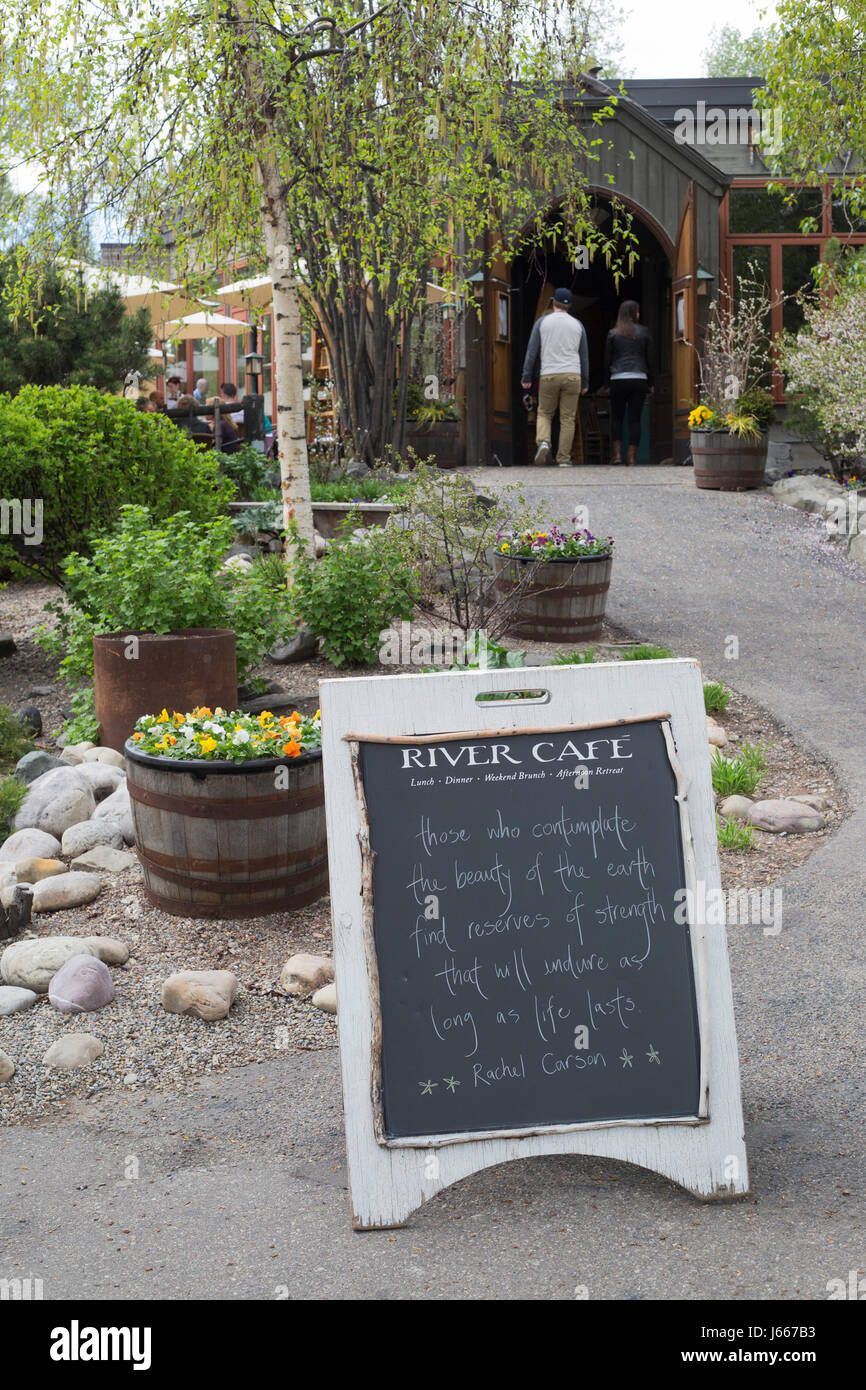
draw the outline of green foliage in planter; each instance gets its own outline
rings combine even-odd
[[[27,795],[28,785],[12,776],[0,779],[0,844],[12,834],[12,821]]]
[[[344,503],[356,501],[377,502],[393,499],[406,495],[407,483],[395,479],[392,483],[387,481],[387,474],[384,479],[372,478],[355,479],[349,478],[323,482],[311,481],[311,495],[313,503]]]
[[[234,537],[230,521],[224,517],[202,524],[183,511],[157,524],[144,506],[124,506],[115,527],[94,540],[91,555],[71,554],[65,564],[66,602],[46,605],[58,618],[58,626],[50,632],[42,629],[36,640],[49,652],[61,657],[61,675],[73,685],[93,674],[93,637],[111,633],[165,633],[193,628],[230,628],[235,632],[238,674],[241,680],[275,642],[287,641],[297,626],[284,571],[258,564],[239,570],[223,570],[221,562]],[[86,714],[83,706],[75,714]]]
[[[721,682],[706,682],[703,687],[705,708],[707,713],[724,712],[731,700],[731,693]]]
[[[739,852],[751,851],[757,848],[752,827],[738,824],[734,817],[728,817],[724,822],[717,816],[717,823],[718,841],[721,848]]]
[[[230,480],[235,484],[239,498],[256,500],[255,493],[260,490],[268,488],[268,477],[274,468],[273,462],[266,459],[264,453],[255,449],[249,444],[243,443],[238,449],[230,453],[216,452],[214,456],[222,475]]]
[[[15,714],[11,707],[5,704],[0,706],[0,769],[13,766],[17,761],[33,748],[33,742],[26,726]]]
[[[319,562],[311,557],[304,542],[296,535],[292,539],[295,555],[293,574],[293,597],[303,622],[323,643],[324,655],[336,666],[374,664],[380,649],[380,635],[394,619],[410,619],[414,608],[415,582],[408,567],[401,572],[384,568],[380,562],[376,531],[370,531],[370,541],[354,541],[347,536],[345,543],[330,545]]]
[[[775,419],[775,407],[773,398],[769,392],[758,386],[753,386],[741,395],[736,403],[736,412],[738,416],[751,417],[755,420],[758,430],[762,433],[766,432]]]
[[[204,524],[220,514],[234,494],[234,484],[221,477],[213,454],[201,452],[186,434],[161,415],[138,411],[132,402],[82,386],[68,388],[27,386],[15,396],[0,396],[0,449],[3,497],[40,500],[42,508],[42,539],[39,545],[22,544],[0,536],[0,564],[8,563],[18,571],[33,572],[57,582],[64,582],[64,558],[74,551],[89,553],[94,535],[114,523],[123,503],[146,505],[157,522],[183,509],[195,523]]]
[[[550,664],[556,666],[568,666],[578,664],[593,664],[595,656],[595,647],[589,647],[581,651],[575,651],[569,652],[565,651],[557,653]]]
[[[622,652],[622,659],[629,661],[664,659],[671,658],[673,654],[670,649],[650,643],[634,644]]]

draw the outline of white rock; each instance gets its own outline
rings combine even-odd
[[[16,942],[6,948],[0,960],[0,975],[5,984],[42,994],[47,993],[51,979],[73,954],[87,954],[99,957],[100,953],[92,943],[94,938],[65,937],[41,938]]]
[[[831,805],[829,798],[825,795],[817,793],[803,793],[794,795],[787,799],[792,801],[804,804],[819,812],[825,812],[830,809]]]
[[[102,887],[102,880],[98,874],[83,872],[68,873],[43,880],[33,887],[33,911],[38,912],[48,912],[86,905],[97,897]]]
[[[72,858],[88,852],[98,845],[107,845],[115,849],[123,849],[124,837],[118,822],[103,818],[81,822],[68,828],[62,836],[61,852],[66,857]]]
[[[70,825],[91,818],[96,808],[96,800],[92,790],[73,768],[52,770],[37,778],[30,786],[26,797],[14,819],[15,829],[37,828],[59,838]]]
[[[104,1045],[101,1040],[92,1035],[81,1033],[74,1033],[64,1035],[51,1044],[41,1060],[43,1065],[55,1070],[72,1070],[87,1066],[104,1053]]]
[[[128,944],[116,938],[96,936],[81,939],[93,948],[93,952],[105,963],[109,965],[124,965],[128,961],[130,952]]]
[[[30,858],[55,858],[61,851],[61,842],[57,837],[42,830],[24,829],[13,833],[0,848],[0,863],[11,864],[21,859]]]
[[[116,768],[120,770],[125,770],[125,757],[113,748],[103,747],[92,747],[83,753],[83,763],[95,762],[102,763]]]
[[[280,976],[280,985],[287,994],[294,997],[301,997],[330,983],[334,978],[334,963],[331,958],[305,953],[299,953],[291,957],[283,966]]]
[[[105,819],[115,821],[120,829],[126,842],[132,844],[135,838],[129,794],[125,781],[116,790],[96,807],[94,814],[94,819],[99,820]]]
[[[0,1050],[0,1083],[4,1083],[9,1080],[15,1073],[16,1067],[12,1059],[4,1051]]]
[[[124,780],[124,774],[120,769],[102,762],[83,762],[76,770],[77,774],[87,782],[94,794],[96,801],[100,802],[116,791]]]
[[[719,807],[719,814],[723,821],[729,818],[741,823],[748,821],[750,811],[755,803],[750,798],[740,795],[731,795],[724,800]]]
[[[184,971],[175,973],[164,982],[162,989],[162,1006],[168,1012],[191,1015],[209,1021],[220,1019],[226,1016],[237,994],[238,982],[235,974],[226,970],[208,971]]]
[[[22,988],[16,986],[0,985],[0,1017],[10,1016],[15,1013],[21,1012],[31,1007],[37,1002],[38,996],[36,992],[30,989]]]
[[[98,845],[71,861],[70,872],[97,872],[120,873],[135,865],[138,861],[135,856],[123,850],[116,849],[106,845]]]
[[[707,715],[706,719],[707,727],[707,736],[710,744],[721,748],[723,748],[728,744],[728,737],[724,730],[711,716]]]
[[[332,1014],[337,1014],[337,1002],[336,987],[334,983],[329,983],[314,993],[311,1001],[314,1006],[325,1012]]]

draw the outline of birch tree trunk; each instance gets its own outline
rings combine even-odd
[[[287,533],[294,522],[300,537],[312,543],[314,534],[311,502],[304,400],[300,303],[294,268],[294,259],[281,176],[275,162],[269,159],[261,164],[262,191],[261,212],[268,267],[273,289],[273,330],[275,381],[275,426],[278,444],[284,524]]]

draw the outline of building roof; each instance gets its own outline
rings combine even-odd
[[[628,96],[643,107],[662,123],[674,123],[677,111],[696,106],[698,101],[706,102],[707,107],[734,108],[750,108],[753,104],[753,93],[765,86],[764,78],[757,77],[744,77],[676,79],[622,79],[622,85]],[[615,92],[619,86],[619,80],[610,78],[608,84]]]

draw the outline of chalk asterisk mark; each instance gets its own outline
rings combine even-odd
[[[627,1067],[632,1068],[633,1055],[629,1054],[624,1047],[620,1059],[624,1068]]]
[[[432,1094],[432,1091],[439,1083],[433,1083],[431,1079],[427,1081],[418,1083],[421,1088],[421,1095],[425,1095]]]
[[[447,1088],[452,1094],[456,1092],[456,1087],[461,1083],[453,1077],[443,1078]]]
[[[649,1059],[650,1063],[654,1062],[660,1065],[660,1055],[651,1043],[649,1050],[646,1055]]]

